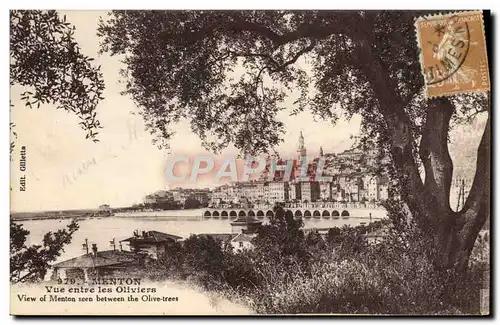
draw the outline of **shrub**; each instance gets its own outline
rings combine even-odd
[[[233,299],[245,300],[255,312],[266,314],[328,313],[343,314],[413,314],[418,315],[455,314],[479,314],[479,295],[483,273],[486,267],[480,244],[473,254],[467,272],[459,273],[452,270],[437,270],[431,261],[427,243],[417,229],[402,222],[393,222],[388,229],[388,235],[382,243],[370,245],[366,242],[364,234],[390,225],[387,221],[375,222],[364,227],[342,227],[329,231],[326,242],[317,232],[311,231],[305,236],[302,223],[285,217],[282,209],[278,207],[270,224],[261,228],[254,242],[255,250],[234,252],[231,247],[209,237],[192,236],[181,245],[174,245],[169,248],[163,260],[157,263],[163,265],[164,274],[193,282],[210,291],[215,291]]]
[[[269,314],[294,313],[379,314],[447,314],[478,313],[480,278],[476,272],[465,277],[444,276],[435,271],[430,262],[424,258],[414,259],[407,255],[392,260],[378,259],[376,255],[365,255],[361,258],[340,260],[332,256],[328,262],[316,262],[311,267],[311,275],[307,276],[298,268],[288,277],[275,277],[275,281],[254,292],[252,299],[252,307],[259,313]],[[452,287],[455,292],[449,294]]]

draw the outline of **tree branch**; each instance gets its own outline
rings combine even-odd
[[[241,57],[259,57],[268,60],[274,65],[279,65],[270,55],[262,53],[243,52],[239,52],[231,50],[228,50],[228,53],[234,55],[232,56]]]
[[[477,156],[476,171],[472,186],[464,206],[460,212],[465,215],[472,212],[477,212],[484,203],[489,205],[490,187],[490,148],[491,124],[490,117],[488,117],[485,129],[480,143],[478,149]]]
[[[270,72],[278,72],[282,71],[288,66],[293,64],[304,54],[309,52],[313,50],[317,43],[315,40],[312,40],[310,44],[306,47],[297,52],[290,60],[285,62],[275,69],[274,69]]]
[[[232,16],[231,20],[215,22],[199,30],[188,32],[185,38],[191,42],[195,42],[200,39],[211,37],[217,32],[224,31],[233,33],[250,32],[256,35],[268,39],[276,48],[285,44],[304,38],[316,39],[317,40],[326,38],[336,34],[343,34],[353,38],[362,34],[359,28],[359,18],[356,13],[346,13],[345,15],[334,22],[326,23],[320,17],[315,20],[302,24],[293,31],[280,34],[265,26],[255,22],[246,19],[240,16]],[[169,35],[164,36],[169,38]]]
[[[362,61],[363,65],[360,67],[369,80],[373,90],[379,100],[380,110],[384,118],[388,130],[392,137],[390,144],[393,163],[396,170],[400,178],[401,193],[408,206],[413,214],[417,214],[424,222],[430,217],[425,210],[426,202],[423,184],[414,155],[415,151],[412,131],[413,123],[405,112],[405,106],[409,103],[400,101],[394,93],[394,86],[393,82],[389,77],[388,67],[378,58],[371,56],[370,50],[372,46],[368,43],[363,41],[363,46],[357,50],[362,52],[363,48],[368,48],[366,56],[373,59]]]
[[[19,282],[23,283],[28,279],[33,276],[34,276],[38,273],[41,273],[37,271],[32,271],[23,276],[19,278],[17,282]]]
[[[283,42],[283,36],[262,25],[239,18],[232,21],[234,22],[216,25],[215,26],[214,30],[219,28],[228,30],[236,33],[244,31],[249,31],[265,37],[272,41],[274,44]]]
[[[433,196],[427,201],[432,208],[438,211],[442,211],[447,213],[451,212],[449,201],[450,189],[452,180],[453,168],[453,164],[448,149],[448,133],[450,120],[454,111],[454,107],[449,100],[445,98],[432,100],[427,110],[426,120],[420,144],[419,154],[424,166],[425,176],[424,190],[428,196]]]
[[[453,244],[453,249],[451,252],[451,260],[459,261],[461,263],[455,266],[462,270],[467,267],[468,259],[473,248],[477,237],[487,218],[490,214],[490,141],[491,132],[490,117],[488,117],[487,123],[478,150],[476,173],[470,193],[464,206],[461,211],[457,213],[456,223],[455,228],[457,232]]]

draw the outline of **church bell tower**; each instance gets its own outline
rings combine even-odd
[[[297,155],[298,161],[302,161],[306,156],[306,148],[304,142],[304,138],[301,130],[299,138],[299,143],[297,149]]]

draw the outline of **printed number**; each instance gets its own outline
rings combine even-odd
[[[57,281],[59,285],[63,284],[68,285],[68,284],[72,285],[76,283],[76,280],[73,278],[69,278],[69,279],[67,278],[63,279],[59,278]]]

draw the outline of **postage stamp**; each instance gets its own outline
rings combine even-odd
[[[417,40],[419,44],[421,69],[425,80],[425,94],[427,98],[446,96],[462,93],[489,91],[490,87],[490,82],[482,11],[467,11],[441,15],[433,15],[418,18],[415,23],[417,35]]]

